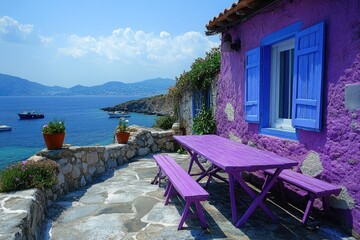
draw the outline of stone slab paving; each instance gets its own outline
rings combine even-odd
[[[227,184],[213,181],[207,189],[210,194],[209,200],[203,203],[206,218],[209,228],[204,230],[200,226],[200,221],[196,218],[187,220],[184,225],[184,230],[176,230],[184,207],[184,201],[174,196],[169,205],[165,206],[164,188],[168,184],[164,180],[161,187],[149,184],[158,170],[151,155],[146,157],[137,159],[117,169],[113,172],[107,173],[100,178],[91,186],[71,193],[61,198],[50,207],[43,232],[43,238],[56,240],[129,239],[260,239],[353,239],[329,223],[322,222],[311,228],[306,227],[273,204],[267,203],[270,208],[281,219],[279,224],[272,222],[261,210],[257,210],[249,219],[241,229],[236,228],[231,222],[231,212]],[[171,154],[183,167],[187,167],[189,159],[188,155]],[[244,213],[246,207],[239,204],[239,214]],[[238,195],[244,197],[244,192],[238,190]]]

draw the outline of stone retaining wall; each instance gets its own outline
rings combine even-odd
[[[50,151],[45,149],[37,153],[28,159],[39,161],[46,158],[56,161],[61,167],[58,176],[58,183],[52,187],[43,191],[36,189],[3,194],[0,193],[0,223],[1,227],[0,232],[0,240],[5,239],[38,239],[39,235],[40,224],[44,218],[46,213],[46,207],[58,198],[78,188],[83,187],[91,183],[95,177],[109,170],[114,169],[121,165],[125,164],[134,157],[148,155],[146,154],[164,151],[168,152],[174,150],[173,131],[158,131],[135,126],[136,131],[131,133],[130,138],[127,144],[112,144],[105,146],[75,146],[65,145],[63,149]]]

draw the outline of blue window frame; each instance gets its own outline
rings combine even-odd
[[[208,89],[205,91],[197,90],[193,91],[192,102],[192,117],[195,118],[195,117],[199,112],[200,111],[203,104],[205,104],[206,109],[208,109],[211,105],[211,93],[210,89]]]
[[[261,41],[260,47],[250,50],[246,52],[245,78],[245,120],[248,122],[259,123],[260,133],[285,138],[297,140],[297,129],[302,129],[314,131],[320,131],[321,127],[321,110],[322,98],[324,35],[324,21],[304,30],[301,30],[302,22],[298,22],[264,37]],[[276,111],[281,113],[280,118],[286,115],[294,129],[278,128],[274,127],[274,114],[275,110],[272,98],[274,98],[273,82],[274,62],[274,46],[281,46],[282,42],[295,42],[292,49],[281,52],[281,59],[287,59],[286,64],[290,63],[294,66],[289,66],[284,71],[287,75],[291,70],[291,77],[285,83],[279,80],[281,88],[287,86],[288,92],[281,91],[275,92],[276,94],[283,93],[282,97],[277,96],[277,103],[276,107],[281,106]],[[286,99],[287,103],[282,103],[283,99]],[[287,111],[285,115],[283,111]]]

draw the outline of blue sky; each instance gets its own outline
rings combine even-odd
[[[32,81],[51,86],[55,85],[69,87],[79,84],[87,86],[102,84],[109,81],[134,82],[159,77],[174,78],[190,68],[191,63],[198,57],[202,57],[213,47],[219,45],[220,36],[208,37],[204,34],[206,24],[226,8],[231,6],[234,0],[183,0],[179,1],[159,0],[147,1],[143,0],[131,1],[109,0],[35,0],[31,1],[15,0],[0,0],[0,73],[22,77]]]

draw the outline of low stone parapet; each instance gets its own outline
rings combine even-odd
[[[0,234],[0,240],[5,239],[39,239],[40,229],[41,223],[45,216],[47,206],[69,192],[92,183],[95,177],[107,171],[111,171],[121,165],[125,164],[135,157],[163,151],[169,152],[174,150],[173,131],[159,131],[136,126],[131,127],[137,131],[131,132],[129,140],[127,144],[118,144],[116,143],[104,146],[78,146],[64,145],[63,149],[55,150],[50,150],[44,149],[28,159],[39,161],[46,159],[55,160],[60,166],[60,171],[58,175],[58,183],[50,188],[41,190],[34,189],[9,193],[0,193],[0,223],[1,227]]]

